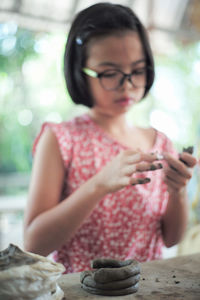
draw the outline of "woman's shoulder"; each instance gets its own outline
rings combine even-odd
[[[150,149],[162,150],[169,149],[173,148],[173,144],[171,140],[167,135],[167,134],[162,131],[157,129],[153,127],[149,127],[145,128],[144,127],[140,127],[139,129],[141,134],[143,135],[144,139],[148,142],[149,146]]]
[[[82,129],[86,126],[90,126],[89,118],[88,118],[87,114],[83,114],[83,115],[73,117],[73,118],[63,121],[59,122],[59,123],[48,121],[43,123],[41,127],[41,130],[50,129],[53,131],[60,132],[60,133],[73,130],[78,130],[78,131]]]
[[[138,128],[140,129],[142,133],[148,137],[148,138],[152,140],[156,140],[157,138],[159,139],[166,140],[170,140],[170,139],[167,135],[167,134],[162,131],[157,129],[153,127],[149,127],[145,128],[143,127]]]
[[[167,133],[164,132],[155,128],[151,127],[150,130],[155,133],[151,133],[154,134],[154,148],[159,150],[160,151],[164,151],[169,152],[175,154],[176,154],[176,150],[172,140],[170,138],[167,134]]]
[[[84,127],[88,127],[92,125],[91,124],[89,116],[87,114],[83,114],[74,117],[66,121],[62,121],[62,122],[55,124],[54,122],[54,126],[57,126],[59,128],[66,128],[74,130],[76,129],[80,130],[84,128]]]
[[[87,117],[88,116],[82,115],[73,118],[69,120],[57,123],[53,122],[44,122],[41,127],[39,134],[36,137],[33,144],[33,155],[37,149],[39,144],[51,145],[51,148],[55,147],[60,149],[63,159],[66,160],[66,153],[69,158],[73,146],[75,142],[81,139],[85,138],[85,135],[88,131],[84,129],[88,122]]]
[[[138,128],[142,133],[150,138],[157,138],[155,137],[159,136],[159,138],[168,139],[169,139],[169,138],[165,132],[164,134],[164,132],[153,127],[138,127]]]

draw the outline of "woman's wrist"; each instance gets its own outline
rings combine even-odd
[[[170,198],[177,201],[186,201],[187,197],[187,191],[186,187],[182,187],[182,188],[178,190],[176,189],[170,189],[169,192],[169,198]]]

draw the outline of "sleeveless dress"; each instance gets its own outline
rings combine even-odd
[[[152,171],[134,174],[135,177],[150,177],[152,182],[142,185],[128,186],[114,193],[107,194],[98,204],[76,233],[71,240],[66,243],[59,249],[53,253],[54,260],[63,264],[66,269],[66,273],[79,272],[90,268],[91,260],[100,257],[106,257],[123,260],[133,258],[141,262],[162,258],[162,250],[163,244],[161,230],[161,218],[165,211],[168,199],[168,194],[166,186],[162,179],[162,170]],[[57,124],[48,122],[43,124],[40,132],[35,141],[33,148],[33,154],[36,150],[38,141],[40,137],[46,128],[50,128],[57,138],[58,143],[63,162],[66,172],[63,193],[60,201],[67,197],[92,176],[96,174],[103,166],[121,151],[129,148],[120,144],[103,131],[86,113],[69,121]],[[169,152],[175,155],[177,154],[171,142],[163,132],[156,131],[156,140],[150,152],[157,151],[161,153],[165,151]]]

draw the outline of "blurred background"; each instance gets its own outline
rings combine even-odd
[[[62,0],[1,0],[0,5],[0,250],[6,248],[10,242],[23,248],[22,238],[23,214],[26,204],[32,161],[32,148],[33,142],[40,129],[42,122],[49,121],[58,122],[69,119],[83,112],[87,109],[73,104],[66,90],[63,75],[63,58],[64,48],[70,23],[77,12],[86,7],[99,1],[76,0],[72,1]],[[200,157],[200,25],[200,0],[126,0],[122,1],[105,1],[131,6],[148,30],[155,58],[156,72],[156,80],[150,94],[146,99],[131,110],[128,116],[129,120],[136,125],[153,126],[168,135],[172,140],[177,150],[181,151],[183,147],[194,145],[195,157]],[[200,252],[200,165],[195,168],[193,177],[188,187],[189,201],[189,224],[184,240],[180,245],[165,250],[164,257]]]

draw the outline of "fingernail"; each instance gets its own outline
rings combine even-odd
[[[150,182],[150,178],[141,178],[143,179],[138,179],[138,184],[144,184]]]
[[[152,164],[152,166],[151,164],[149,170],[156,170],[157,169],[156,165]]]
[[[150,172],[151,171],[163,168],[163,165],[160,163],[156,164],[151,164],[149,168]]]

